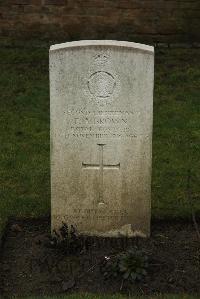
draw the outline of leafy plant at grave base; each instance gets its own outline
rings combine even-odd
[[[120,278],[124,280],[131,281],[129,282],[141,281],[145,278],[147,274],[148,265],[148,257],[144,251],[135,247],[125,252],[121,253],[120,253],[114,256],[109,257],[105,257],[102,268],[104,276],[107,277],[111,277]]]
[[[67,253],[71,253],[79,251],[81,251],[85,245],[82,241],[75,228],[73,225],[69,226],[63,222],[63,224],[58,231],[54,230],[50,242],[51,246],[53,247],[62,249],[63,251]]]

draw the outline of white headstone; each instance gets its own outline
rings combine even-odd
[[[118,236],[122,235],[133,236],[148,236],[150,231],[151,181],[152,124],[153,106],[154,50],[151,46],[129,42],[95,40],[72,42],[50,46],[50,86],[51,108],[51,175],[52,209],[52,229],[57,229],[62,226],[62,221],[68,225],[74,225],[79,233],[90,235],[105,236]]]

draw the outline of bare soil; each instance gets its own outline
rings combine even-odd
[[[1,252],[0,259],[0,293],[7,296],[18,295],[22,296],[29,295],[49,295],[62,293],[83,292],[99,293],[104,294],[122,293],[132,295],[138,294],[143,295],[159,293],[183,293],[200,294],[200,244],[193,226],[191,223],[181,221],[177,222],[161,221],[157,221],[152,224],[152,231],[151,238],[147,239],[125,239],[89,238],[83,242],[88,243],[84,250],[67,253],[59,248],[53,248],[50,244],[49,238],[50,234],[50,221],[46,218],[32,220],[28,219],[12,219],[7,227]],[[144,282],[131,283],[123,282],[119,279],[105,279],[101,267],[102,263],[105,259],[105,256],[109,256],[136,245],[145,250],[149,257],[150,264],[147,277]]]

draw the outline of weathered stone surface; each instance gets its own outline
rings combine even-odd
[[[153,47],[135,43],[111,41],[81,41],[55,45],[50,48],[50,85],[51,107],[51,173],[52,195],[52,229],[58,229],[64,223],[76,226],[79,232],[92,235],[113,236],[125,235],[132,236],[138,235],[145,236],[150,234],[151,146],[152,130],[153,86],[154,62]]]

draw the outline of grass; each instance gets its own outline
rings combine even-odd
[[[200,50],[186,50],[172,51],[158,52],[156,57],[155,80],[154,128],[153,143],[153,169],[152,186],[153,208],[153,215],[157,217],[186,217],[190,216],[190,209],[187,198],[187,184],[188,170],[191,169],[192,178],[191,189],[194,208],[199,213],[200,205],[200,171],[200,123],[199,119],[200,111],[199,99],[200,91]]]
[[[8,216],[12,215],[29,217],[50,214],[50,187],[49,154],[49,102],[48,79],[48,49],[43,50],[37,49],[33,50],[21,49],[1,49],[0,53],[1,59],[1,65],[0,84],[1,88],[0,139],[1,148],[0,155],[0,200],[1,222]]]
[[[23,47],[10,47],[4,43],[0,50],[1,64],[0,81],[0,202],[0,228],[9,215],[32,217],[50,214],[49,124],[49,106],[48,49],[47,45],[31,47],[27,41]],[[200,123],[199,119],[200,111],[199,99],[200,89],[200,50],[185,50],[159,50],[156,54],[154,110],[153,159],[152,190],[152,216],[157,218],[174,217],[190,217],[190,211],[187,199],[187,190],[186,186],[188,169],[191,169],[192,177],[192,195],[195,212],[200,213]]]

